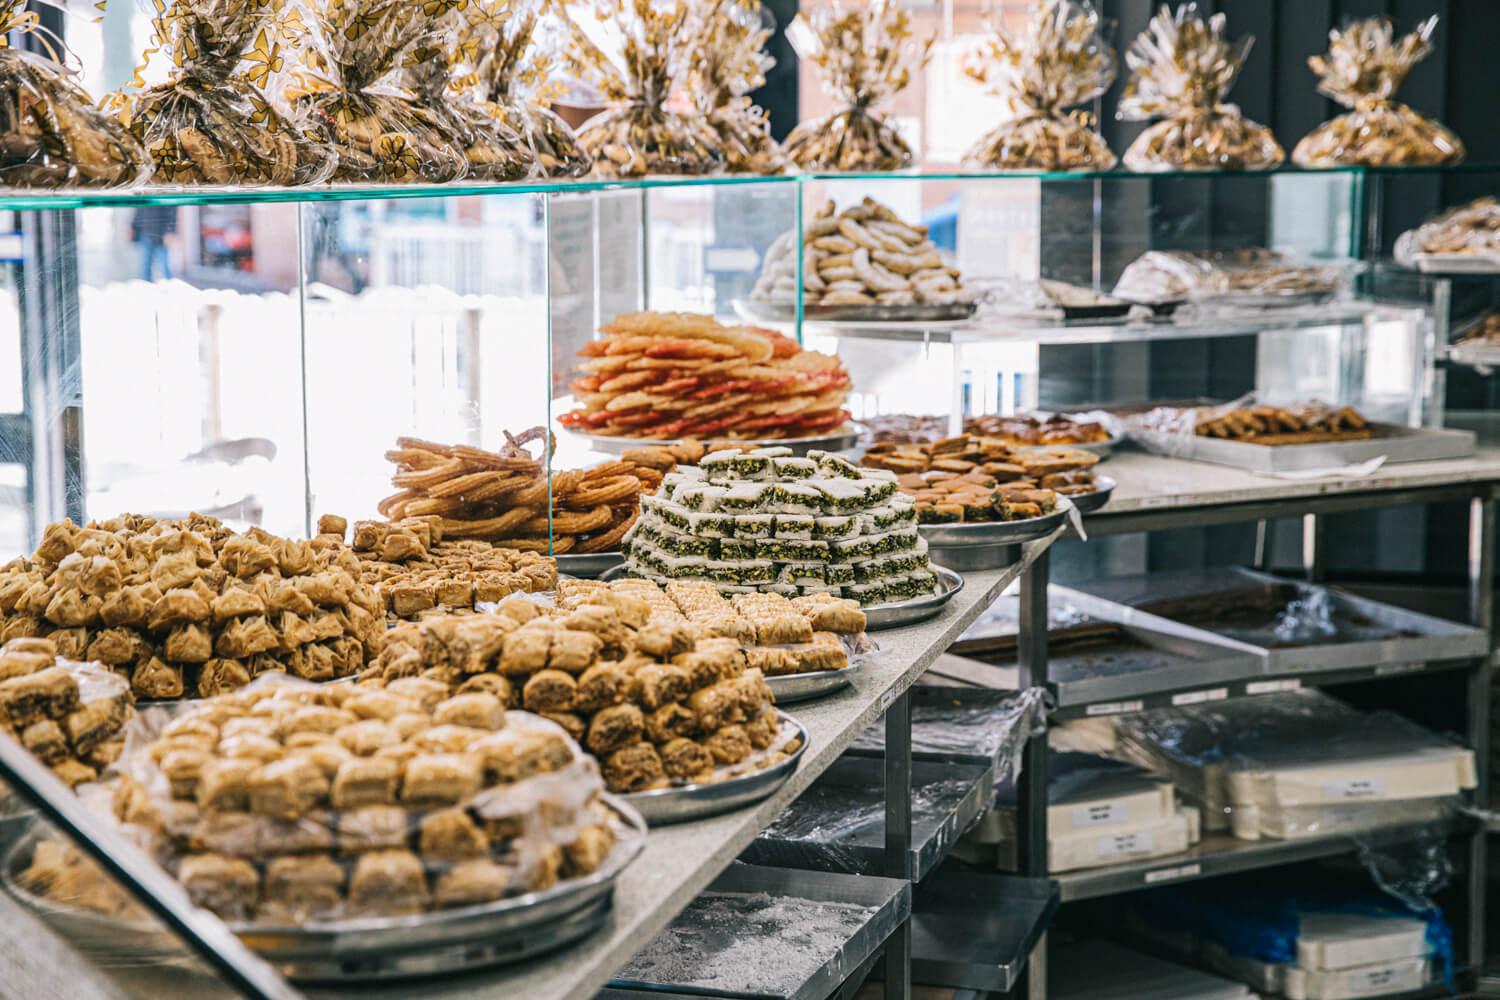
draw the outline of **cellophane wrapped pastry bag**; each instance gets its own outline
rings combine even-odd
[[[154,181],[181,184],[296,185],[326,181],[339,161],[334,150],[302,114],[287,114],[272,96],[289,68],[288,53],[307,39],[307,13],[298,0],[172,0],[159,5],[151,24],[151,44],[142,71],[155,59],[167,63],[166,80],[147,87],[138,71],[134,88],[114,95],[123,122],[147,150],[155,166]]]
[[[468,167],[463,137],[427,112],[402,75],[416,53],[444,49],[446,33],[453,30],[448,15],[456,4],[447,0],[419,3],[414,0],[327,0],[312,7],[312,35],[289,92],[295,111],[308,114],[313,124],[325,134],[339,156],[333,180],[363,182],[447,182],[465,177]]]
[[[1461,162],[1466,152],[1463,144],[1452,131],[1393,98],[1412,68],[1431,51],[1431,37],[1439,21],[1436,14],[1420,23],[1412,32],[1396,40],[1392,23],[1386,18],[1366,18],[1331,31],[1328,53],[1309,57],[1309,65],[1320,78],[1318,91],[1351,110],[1321,125],[1303,138],[1293,150],[1293,162],[1306,167],[1345,165],[1441,165]]]
[[[560,61],[539,35],[540,20],[548,5],[545,0],[489,0],[474,5],[461,46],[473,67],[466,82],[473,86],[480,110],[510,130],[518,132],[536,160],[537,173],[550,177],[581,177],[589,172],[593,161],[569,126],[547,106],[552,95],[548,78]]]
[[[910,14],[893,0],[872,0],[868,4],[833,0],[796,16],[786,35],[799,56],[812,64],[838,109],[831,115],[801,123],[786,139],[786,154],[795,165],[808,170],[873,171],[904,169],[913,163],[913,150],[895,127],[876,108],[910,85],[912,73],[926,64],[933,40],[920,41],[914,35]]]
[[[701,12],[686,0],[587,0],[562,7],[570,28],[568,59],[573,72],[603,94],[609,108],[589,121],[580,131],[581,142],[594,160],[594,173],[608,177],[637,177],[651,174],[700,175],[719,171],[725,162],[716,134],[690,100],[674,92],[688,80]]]
[[[1232,42],[1226,36],[1227,21],[1223,12],[1204,19],[1194,3],[1186,3],[1174,12],[1164,4],[1126,51],[1126,63],[1132,73],[1121,99],[1117,117],[1129,121],[1159,120],[1134,140],[1122,158],[1129,170],[1147,172],[1180,169],[1269,169],[1282,163],[1286,154],[1269,129],[1244,117],[1237,106],[1224,101],[1242,69],[1254,39],[1249,35]]]
[[[758,0],[711,0],[701,23],[702,34],[695,49],[691,80],[695,99],[717,135],[730,173],[775,174],[785,169],[785,155],[772,136],[766,112],[752,101],[748,94],[765,83],[765,73],[775,62],[763,50],[772,32],[763,19]]]
[[[1102,137],[1091,129],[1084,113],[1065,111],[1093,100],[1106,91],[1117,74],[1117,59],[1102,34],[1102,20],[1088,0],[1045,0],[1036,7],[1023,33],[1006,32],[998,23],[978,57],[965,67],[967,74],[1007,102],[1007,118],[980,139],[963,157],[965,169],[1108,170],[1116,164],[1116,157]]]
[[[150,174],[149,157],[127,130],[109,114],[99,109],[75,78],[74,71],[63,64],[62,42],[43,32],[36,12],[28,9],[24,0],[0,1],[0,185],[19,187],[118,187],[142,181]],[[37,33],[52,56],[21,49],[12,43],[23,33]],[[77,5],[55,1],[52,6],[72,11]]]

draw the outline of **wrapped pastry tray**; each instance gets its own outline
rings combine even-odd
[[[1277,309],[1303,307],[1321,304],[1333,298],[1336,293],[1334,288],[1226,292],[1206,294],[1193,300],[1200,305],[1240,309]]]
[[[851,448],[857,443],[857,434],[852,426],[847,425],[832,432],[808,437],[769,439],[745,439],[734,443],[749,446],[777,446],[790,448],[795,455],[802,455],[811,450],[840,451]],[[638,438],[597,435],[574,431],[569,431],[573,436],[587,443],[596,451],[612,454],[622,454],[626,451],[635,448],[676,444],[679,439]]]
[[[1012,690],[999,690],[920,683],[911,687],[911,757],[917,761],[989,763],[997,774],[1008,773],[1012,761],[1018,759],[1036,724],[1044,719],[1047,709],[1042,699]],[[885,722],[877,721],[862,733],[846,753],[880,759],[885,753]]]
[[[624,830],[609,858],[593,874],[545,889],[487,904],[392,917],[376,917],[277,928],[264,925],[230,924],[230,929],[287,978],[302,982],[362,982],[401,976],[449,975],[464,970],[516,962],[568,944],[596,930],[608,918],[616,876],[640,853],[646,833],[644,820],[618,797],[605,795],[603,800],[613,809]],[[20,885],[19,876],[30,857],[35,834],[12,847],[0,868],[5,890],[63,934],[76,947],[102,965],[182,963],[193,961],[173,936],[160,925],[122,921],[38,897]]]
[[[1096,490],[1083,494],[1070,494],[1067,498],[1078,511],[1083,514],[1088,514],[1096,512],[1107,505],[1117,484],[1112,478],[1103,476],[1095,476]]]
[[[598,1000],[655,996],[739,998],[746,1000],[818,1000],[837,995],[845,980],[872,961],[883,944],[911,912],[911,887],[904,880],[769,868],[736,863],[727,869],[619,972]]]
[[[751,864],[868,874],[878,873],[885,863],[883,760],[874,757],[845,755],[835,762],[740,856]],[[994,795],[994,770],[990,763],[971,760],[945,762],[920,760],[912,761],[912,839],[910,849],[911,869],[918,880],[938,865],[958,838],[978,821],[988,807]]]
[[[821,322],[876,323],[952,322],[969,319],[977,312],[977,302],[968,302],[945,305],[832,305],[808,304],[803,307],[803,320]],[[750,322],[794,323],[797,318],[796,305],[789,303],[775,303],[752,299],[736,299],[733,304],[736,313],[743,319]]]
[[[719,815],[756,802],[772,794],[796,769],[808,745],[809,735],[804,725],[785,713],[781,713],[778,746],[797,738],[799,745],[786,759],[770,767],[712,783],[687,785],[623,795],[622,799],[633,807],[651,826],[661,826]]]
[[[1055,622],[1049,631],[1047,688],[1061,711],[1092,705],[1108,706],[1169,692],[1188,692],[1257,677],[1265,672],[1265,653],[1257,647],[1222,637],[1211,631],[1153,615],[1080,591],[1055,585],[1049,589],[1049,602],[1075,612],[1064,622]],[[950,648],[954,655],[941,661],[937,669],[953,679],[983,687],[1011,687],[1016,683],[1017,637],[1014,626],[1000,624],[991,632],[974,628]]]
[[[1487,275],[1500,274],[1500,254],[1474,253],[1442,253],[1420,252],[1412,255],[1412,262],[1417,270],[1424,273],[1447,274],[1478,274]]]
[[[614,567],[622,564],[625,556],[619,551],[610,552],[581,554],[569,553],[558,554],[554,557],[560,574],[580,579],[595,579]]]
[[[1316,672],[1462,659],[1487,655],[1489,644],[1482,630],[1362,598],[1339,589],[1291,581],[1242,568],[1220,569],[1090,581],[1078,589],[1187,627],[1212,633],[1220,640],[1260,655],[1266,673]]]
[[[857,663],[837,670],[818,671],[765,677],[766,682],[773,693],[775,704],[779,706],[812,700],[842,689],[850,684],[854,675],[861,669]]]
[[[863,608],[867,621],[867,631],[882,630],[916,624],[936,616],[964,587],[963,577],[957,571],[934,563],[931,567],[938,578],[938,588],[935,593],[896,603],[874,605]]]
[[[1500,343],[1477,341],[1460,341],[1448,347],[1446,356],[1450,361],[1465,365],[1484,368],[1500,368]]]
[[[1391,424],[1371,423],[1375,435],[1369,439],[1305,444],[1263,445],[1192,435],[1178,435],[1132,430],[1132,436],[1151,451],[1187,460],[1228,466],[1262,474],[1341,467],[1383,457],[1388,464],[1472,457],[1475,451],[1475,434],[1469,431],[1433,428],[1414,428]]]

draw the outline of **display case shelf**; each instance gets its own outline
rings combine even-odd
[[[640,998],[643,993],[673,997],[708,996],[747,1000],[825,1000],[868,964],[912,911],[911,883],[901,880],[734,864],[714,881],[697,902],[706,908],[718,905],[731,909],[738,901],[744,922],[736,922],[739,913],[695,912],[691,905],[642,952],[669,967],[655,969],[638,957],[609,983],[624,998]],[[680,942],[687,954],[666,956],[673,942]]]
[[[976,873],[956,868],[943,868],[916,889],[912,920],[912,981],[925,986],[1005,994],[1015,987],[1030,955],[1051,922],[1059,902],[1058,886],[1047,879],[1029,879]]]

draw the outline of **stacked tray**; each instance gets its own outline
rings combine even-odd
[[[928,544],[932,562],[960,571],[974,571],[1002,568],[1014,563],[1020,558],[1020,544],[1047,537],[1063,525],[1074,508],[1069,497],[1058,495],[1056,510],[1048,514],[1023,520],[919,525],[919,532]]]

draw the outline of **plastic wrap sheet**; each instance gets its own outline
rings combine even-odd
[[[1114,287],[1114,295],[1131,301],[1154,302],[1188,299],[1201,305],[1276,304],[1277,300],[1295,296],[1298,301],[1344,293],[1351,283],[1347,266],[1298,260],[1268,249],[1244,249],[1228,251],[1148,251],[1128,264]]]
[[[775,63],[763,50],[772,33],[769,13],[763,17],[759,0],[710,0],[695,47],[691,78],[698,106],[716,133],[729,173],[780,174],[786,167],[785,153],[771,135],[768,115],[747,95],[765,84],[765,74]]]
[[[1322,167],[1340,165],[1442,165],[1460,162],[1466,153],[1463,143],[1447,128],[1392,98],[1412,68],[1432,51],[1430,38],[1439,20],[1434,14],[1398,40],[1389,18],[1365,18],[1331,30],[1328,53],[1309,57],[1309,65],[1320,78],[1318,91],[1352,110],[1327,122],[1303,138],[1292,151],[1293,162],[1304,167]]]
[[[397,0],[332,0],[311,8],[318,44],[309,48],[288,92],[298,113],[306,113],[326,135],[339,156],[333,180],[364,182],[448,182],[464,177],[468,169],[465,137],[441,117],[433,115],[400,77],[415,59],[430,58],[450,45],[452,7],[446,3],[420,4]]]
[[[592,872],[608,857],[622,831],[598,796],[604,787],[597,767],[557,725],[524,712],[503,713],[498,730],[463,724],[479,708],[493,724],[500,704],[489,696],[445,698],[440,687],[420,681],[379,688],[351,685],[320,686],[269,676],[241,691],[174,710],[151,709],[131,724],[109,807],[128,835],[155,856],[198,904],[229,920],[280,926],[399,914],[489,902]],[[91,909],[91,899],[75,894],[47,855],[38,854],[21,883],[55,903]]]
[[[594,160],[594,173],[607,177],[636,177],[654,174],[699,175],[720,172],[725,160],[716,135],[704,116],[692,107],[682,111],[672,99],[673,90],[688,81],[692,51],[702,21],[693,5],[684,0],[577,0],[562,7],[570,25],[569,63],[572,69],[602,93],[610,108],[588,122],[580,132],[581,143]]]
[[[48,639],[14,639],[0,649],[0,716],[4,719],[4,734],[11,736],[72,789],[95,780],[117,760],[123,747],[122,731],[134,713],[134,701],[128,680],[100,664],[78,662],[56,656],[55,646]],[[33,811],[5,790],[0,793],[0,821]]]
[[[1247,58],[1254,36],[1230,42],[1226,36],[1227,17],[1221,12],[1203,20],[1194,2],[1180,5],[1174,14],[1165,4],[1127,50],[1125,60],[1132,73],[1121,98],[1117,116],[1130,122],[1163,119],[1145,130],[1124,153],[1124,165],[1130,170],[1144,172],[1184,169],[1269,169],[1280,164],[1286,155],[1269,129],[1244,117],[1237,106],[1224,102]]]
[[[553,95],[548,77],[559,61],[553,45],[538,30],[544,0],[489,0],[475,6],[461,48],[473,67],[469,80],[473,81],[479,112],[505,130],[502,134],[519,133],[525,148],[534,158],[536,172],[547,177],[580,177],[588,173],[593,162],[569,126],[546,106]]]
[[[1474,760],[1468,751],[1390,712],[1363,713],[1319,691],[1307,690],[1224,703],[1152,710],[1114,719],[1117,755],[1169,778],[1179,790],[1201,805],[1207,829],[1231,829],[1236,837],[1289,839],[1359,831],[1383,824],[1437,822],[1462,806],[1461,792],[1474,786]]]
[[[175,0],[160,6],[152,22],[150,59],[160,59],[168,68],[166,81],[147,88],[137,76],[137,90],[118,95],[123,120],[148,152],[155,166],[154,181],[179,184],[296,185],[326,181],[338,163],[336,151],[310,126],[305,110],[287,114],[270,95],[280,89],[288,64],[287,51],[304,43],[306,11],[298,1],[268,6],[251,0]]]
[[[1101,19],[1088,0],[1043,0],[1034,11],[1023,34],[1017,38],[997,24],[980,57],[965,67],[966,73],[1006,102],[1008,118],[976,142],[963,157],[963,166],[971,169],[1109,170],[1116,162],[1115,155],[1083,114],[1068,115],[1066,109],[1087,103],[1105,92],[1116,77],[1117,63],[1113,50],[1103,36]]]
[[[1417,267],[1417,254],[1463,254],[1500,256],[1500,200],[1486,196],[1450,210],[1398,237],[1394,247],[1395,260],[1405,267]]]
[[[1046,731],[1046,693],[1040,688],[1027,689],[999,703],[987,705],[970,704],[958,698],[943,700],[943,687],[928,688],[932,696],[914,705],[912,712],[912,752],[988,758],[996,761],[996,781],[1013,780],[1020,773],[1023,754],[1028,740]],[[860,735],[854,746],[866,750],[884,750],[884,722],[877,722]]]
[[[793,164],[807,170],[880,171],[904,169],[913,163],[913,151],[894,126],[874,109],[905,88],[929,57],[932,40],[915,40],[910,15],[894,0],[870,0],[869,4],[843,0],[827,0],[815,9],[798,14],[786,34],[798,56],[815,66],[823,86],[838,110],[828,116],[803,122],[786,138],[786,152]]]
[[[1300,871],[1295,875],[1264,872],[1154,890],[1133,896],[1131,918],[1149,934],[1182,935],[1218,949],[1230,957],[1290,967],[1313,958],[1298,943],[1304,921],[1321,916],[1346,916],[1385,920],[1419,920],[1425,924],[1425,950],[1451,983],[1453,951],[1452,931],[1441,911],[1428,895],[1402,899],[1385,893],[1362,878],[1337,873]],[[1433,882],[1432,891],[1443,887]]]
[[[127,129],[96,105],[61,60],[62,42],[42,30],[37,14],[22,0],[5,0],[0,5],[0,138],[0,185],[19,187],[118,187],[143,182],[151,172],[149,156]],[[22,33],[33,33],[52,57],[10,45]],[[70,0],[46,0],[50,6],[96,16],[96,11]]]

